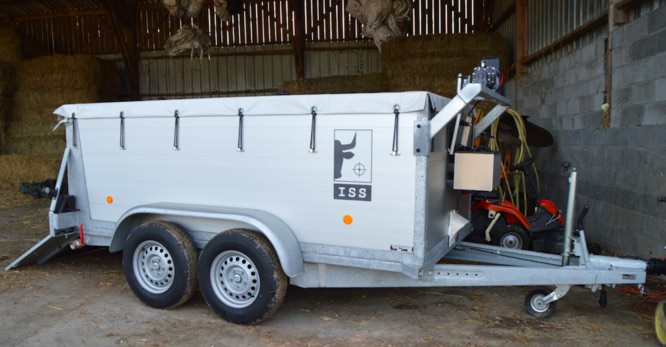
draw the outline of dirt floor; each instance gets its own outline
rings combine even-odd
[[[158,310],[144,306],[131,292],[121,272],[121,256],[100,248],[86,248],[64,254],[45,265],[24,267],[8,272],[0,271],[0,346],[321,346],[371,346],[454,345],[477,346],[537,345],[656,346],[651,317],[654,306],[637,304],[642,298],[616,290],[609,290],[607,309],[597,306],[598,296],[583,288],[575,288],[559,303],[555,315],[545,320],[532,319],[523,310],[524,297],[530,287],[489,288],[377,289],[303,289],[290,286],[283,306],[273,318],[258,326],[240,326],[225,322],[212,312],[198,293],[185,306],[172,310]],[[22,207],[0,208],[0,263],[3,267],[47,234],[47,202],[38,201]]]

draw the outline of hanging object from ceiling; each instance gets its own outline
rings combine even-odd
[[[219,17],[221,21],[228,21],[232,15],[233,16],[242,13],[244,9],[242,0],[213,0],[213,4],[215,8],[215,14]]]
[[[171,16],[179,18],[183,17],[186,13],[190,17],[196,17],[198,16],[206,1],[207,0],[161,0],[161,1]]]
[[[377,47],[381,52],[381,45],[395,37],[405,36],[405,25],[410,19],[409,15],[412,8],[410,0],[350,0],[345,9],[351,15],[363,24],[362,36],[372,38]]]
[[[192,25],[191,27],[185,26],[180,29],[167,40],[164,47],[169,56],[175,56],[189,51],[192,59],[195,51],[199,50],[199,57],[202,58],[204,53],[210,46],[210,37],[205,33],[196,25]]]

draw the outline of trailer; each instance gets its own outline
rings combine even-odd
[[[572,223],[575,174],[571,177],[566,247],[561,255],[540,253],[462,242],[471,230],[469,190],[491,190],[499,179],[497,154],[459,151],[459,145],[468,143],[507,108],[510,101],[481,84],[467,83],[452,100],[426,92],[216,98],[64,105],[55,111],[66,128],[67,141],[49,213],[49,235],[8,266],[7,270],[29,262],[43,263],[64,247],[105,246],[112,252],[123,251],[123,271],[134,294],[149,307],[170,308],[186,303],[198,285],[208,305],[224,319],[241,324],[257,323],[271,316],[279,308],[289,284],[305,288],[333,287],[553,286],[552,291],[534,290],[526,297],[527,312],[538,317],[548,316],[572,285],[586,285],[594,291],[613,284],[644,284],[649,266],[646,261],[593,255],[587,252],[584,231],[575,231]],[[471,125],[462,121],[480,99],[496,104],[480,124]]]

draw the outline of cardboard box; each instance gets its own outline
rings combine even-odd
[[[500,157],[499,153],[487,152],[455,152],[454,177],[454,189],[461,190],[486,191],[492,191],[498,186],[500,174]]]

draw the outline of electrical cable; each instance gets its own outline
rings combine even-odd
[[[514,122],[518,135],[519,144],[509,159],[503,157],[501,172],[501,178],[506,188],[506,192],[502,188],[502,184],[498,189],[501,197],[505,196],[520,210],[522,209],[523,214],[527,216],[527,191],[526,178],[524,172],[511,172],[510,168],[532,157],[532,154],[527,143],[527,137],[525,125],[522,115],[514,109],[508,108],[505,114],[509,115]],[[490,137],[488,145],[491,150],[496,151],[503,151],[502,145],[498,139],[500,116],[491,126],[490,133]],[[536,194],[540,197],[540,180],[534,163],[532,163],[529,169],[533,171],[536,183]]]

